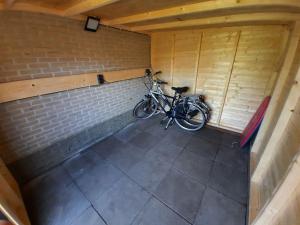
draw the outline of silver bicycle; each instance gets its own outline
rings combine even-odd
[[[148,93],[135,107],[133,111],[133,115],[137,118],[144,119],[150,118],[152,116],[160,113],[164,113],[166,118],[162,119],[167,121],[165,128],[166,129],[175,121],[178,126],[186,130],[191,131],[195,131],[201,129],[206,123],[208,118],[203,110],[197,103],[196,101],[192,100],[188,97],[183,97],[182,94],[188,91],[188,87],[171,87],[175,91],[173,96],[166,95],[160,86],[168,83],[158,79],[155,76],[161,73],[160,71],[153,74],[150,70],[146,70],[145,77],[145,85],[148,89]]]

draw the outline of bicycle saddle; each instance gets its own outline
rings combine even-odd
[[[171,89],[180,94],[188,91],[189,87],[185,87],[187,86],[183,87],[172,87]]]

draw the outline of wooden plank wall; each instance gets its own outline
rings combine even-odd
[[[291,83],[296,75],[300,62],[300,23],[296,23],[292,29],[291,34],[289,38],[287,51],[284,58],[282,68],[281,68],[274,92],[264,120],[262,124],[252,149],[252,159],[257,163],[261,157],[268,142],[281,112],[286,98],[290,90]]]
[[[199,52],[201,41],[201,34],[197,31],[192,31],[190,32],[178,32],[174,34],[174,57],[173,72],[172,76],[173,80],[172,85],[175,86],[186,86],[190,87],[188,93],[195,93],[195,78],[197,75]]]
[[[228,28],[196,30],[174,31],[156,32],[152,34],[152,53],[151,60],[153,70],[163,70],[161,78],[169,82],[167,89],[170,93],[170,86],[190,86],[190,94],[201,93],[206,94],[208,103],[212,106],[213,112],[212,119],[210,123],[215,126],[237,131],[241,131],[247,123],[264,97],[272,92],[278,72],[278,65],[282,59],[284,48],[289,31],[287,26],[275,25],[271,26],[251,26]]]
[[[151,61],[153,69],[157,71],[160,70],[162,71],[160,78],[169,83],[165,86],[166,92],[170,94],[171,93],[172,75],[171,77],[173,66],[174,42],[174,37],[173,33],[154,33],[151,37]]]
[[[240,31],[222,31],[216,32],[216,29],[211,31],[207,31],[203,33],[203,39],[201,45],[200,59],[196,84],[196,93],[204,93],[213,110],[211,122],[215,124],[219,124],[221,112],[222,111],[229,82],[230,78],[233,61],[235,55],[237,43],[239,39]]]
[[[300,172],[300,82],[300,23],[295,23],[288,42],[287,49],[277,81],[273,96],[264,121],[253,146],[251,158],[252,159],[249,214],[249,225],[290,225],[299,224],[300,218],[300,180],[299,178]]]
[[[292,183],[294,186],[288,185],[282,193],[290,192],[296,185],[300,185],[299,172],[300,138],[300,65],[298,71],[293,83],[287,86],[290,90],[287,99],[284,101],[281,113],[273,130],[269,141],[265,148],[258,165],[255,169],[251,178],[251,188],[255,187],[257,193],[252,193],[251,199],[255,198],[257,203],[253,210],[257,211],[258,217],[254,224],[270,224],[270,218],[266,216],[263,212],[267,210],[267,213],[273,213],[275,212],[274,208],[279,211],[279,207],[282,207],[286,205],[279,206],[272,203],[284,184],[285,180],[290,179],[291,167],[296,167],[298,172],[292,180],[298,180],[297,184]],[[288,198],[282,197],[281,202],[288,201]],[[299,199],[296,198],[297,204],[300,204]],[[254,218],[252,215],[251,217],[252,221]]]

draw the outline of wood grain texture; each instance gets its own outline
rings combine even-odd
[[[283,171],[290,162],[295,155],[299,151],[300,143],[299,137],[300,137],[300,72],[300,68],[295,79],[284,105],[279,118],[261,158],[252,176],[252,179],[258,182],[262,182],[266,174],[271,175],[274,179],[275,184],[282,175],[280,171]],[[273,167],[275,169],[270,169]]]
[[[220,115],[221,110],[225,95],[226,88],[227,84],[228,86],[231,69],[233,59],[238,38],[238,31],[215,31],[209,32],[211,31],[204,32],[203,37],[201,48],[196,89],[196,94],[204,94],[207,96],[207,100],[213,110],[212,116],[211,123],[218,124],[218,119]]]
[[[10,82],[4,83],[0,83],[0,103],[36,96],[69,90],[86,87],[99,85],[97,75],[97,73],[92,73],[90,74],[83,74],[77,75],[56,77],[35,79]],[[109,82],[113,82],[130,79],[141,77],[144,76],[145,68],[140,69],[136,69],[116,71],[103,72],[104,77],[105,81]]]
[[[30,222],[23,202],[18,185],[6,167],[1,159],[0,160],[0,185],[1,189],[0,194],[0,210],[9,220],[9,221],[15,225],[30,225]]]
[[[173,75],[173,79],[172,86],[189,86],[188,94],[192,94],[195,93],[194,87],[195,87],[196,78],[198,65],[198,60],[201,42],[201,32],[197,31],[192,31],[188,32],[175,32],[174,49],[174,54]]]
[[[159,75],[159,78],[164,81],[168,82],[168,84],[164,86],[167,93],[171,95],[172,91],[171,89],[173,78],[173,71],[174,49],[174,37],[175,35],[171,32],[169,33],[155,33],[151,35],[151,66],[154,71],[162,71],[162,74]]]
[[[277,76],[278,65],[282,58],[284,42],[286,41],[286,36],[287,30],[285,26],[250,26],[246,27],[242,27],[215,29],[197,29],[182,31],[156,32],[152,34],[152,67],[156,70],[163,70],[162,78],[169,82],[168,91],[170,86],[190,86],[190,93],[205,94],[208,102],[213,110],[210,124],[219,127],[240,132],[246,125],[252,116],[265,95],[272,90]]]
[[[159,1],[147,0],[143,0],[142,2],[139,0],[124,0],[115,3],[89,12],[90,15],[95,15],[100,16],[105,19],[111,19],[120,17],[127,16],[134,14],[146,12],[175,6],[187,4],[198,2],[206,1],[208,0],[167,0]]]
[[[34,96],[58,92],[68,90],[85,87],[89,86],[98,85],[97,74],[80,74],[82,75],[77,75],[57,77],[45,78],[36,79],[19,81],[4,83],[0,83],[0,103],[11,101],[19,99],[22,99]]]
[[[266,131],[271,133],[271,135],[257,162],[257,165],[251,177],[251,183],[257,184],[257,196],[250,196],[250,202],[255,202],[254,198],[258,198],[259,205],[256,211],[257,217],[251,220],[251,224],[255,225],[266,224],[297,224],[299,216],[299,206],[300,202],[299,195],[300,181],[299,177],[300,135],[300,66],[298,63],[298,72],[292,83],[285,81],[284,87],[290,90],[287,97],[283,100],[278,119],[274,127]],[[249,208],[255,208],[255,204]]]
[[[76,2],[64,10],[64,15],[67,16],[73,16],[81,14],[94,9],[103,7],[103,6],[111,4],[120,0],[83,0],[85,1]]]
[[[268,82],[274,82],[272,78],[276,72],[276,67],[279,62],[279,57],[281,54],[281,46],[284,39],[284,27],[259,27],[256,29],[246,30],[242,30],[235,58],[230,82],[221,119],[219,124],[230,127],[233,126],[242,130],[251,118],[265,96],[265,88],[273,85]]]
[[[300,20],[300,14],[294,13],[281,13],[276,12],[268,13],[267,12],[263,13],[257,12],[259,13],[236,14],[223,16],[219,16],[200,18],[184,20],[179,20],[172,22],[168,22],[160,23],[145,25],[137,25],[130,28],[133,31],[154,31],[166,29],[175,29],[187,27],[204,27],[217,25],[226,26],[233,26],[237,23],[249,23],[253,25],[257,23],[266,22],[272,22],[279,24],[285,24],[294,21]]]
[[[143,68],[141,69],[133,69],[129,70],[113,71],[103,72],[104,78],[105,81],[110,82],[115,82],[125,80],[132,79],[144,76],[145,74],[145,69],[147,68]]]
[[[271,7],[274,11],[278,10],[283,11],[283,6],[289,7],[293,7],[294,10],[300,8],[300,3],[296,1],[290,0],[277,0],[267,1],[249,0],[251,1],[245,0],[241,1],[231,0],[227,0],[225,1],[203,1],[190,4],[186,4],[187,2],[182,1],[182,4],[178,6],[163,8],[156,10],[151,9],[151,6],[146,12],[138,13],[132,12],[131,15],[125,16],[121,16],[107,21],[107,24],[126,24],[133,23],[137,24],[143,22],[149,24],[154,20],[161,23],[169,21],[176,21],[176,19],[189,19],[201,17],[204,13],[206,17],[211,17],[215,16],[219,14],[236,14],[236,12],[243,11],[244,13],[249,12],[253,13],[253,12],[266,10]],[[288,11],[288,8],[285,9]]]
[[[268,141],[272,133],[272,131],[278,119],[284,103],[288,93],[291,82],[295,76],[298,67],[300,62],[300,28],[299,24],[295,24],[290,36],[287,46],[288,46],[286,50],[285,55],[284,61],[280,70],[279,71],[278,79],[276,83],[275,88],[273,92],[271,101],[266,113],[265,119],[264,119],[260,129],[253,146],[252,151],[257,154],[257,159],[259,160]]]
[[[272,194],[274,195],[270,198],[268,203],[260,212],[256,218],[250,225],[272,225],[276,224],[285,225],[295,225],[299,224],[299,220],[300,190],[300,181],[299,177],[300,171],[300,154],[297,154],[294,159],[290,164],[288,168],[285,172],[284,176]]]

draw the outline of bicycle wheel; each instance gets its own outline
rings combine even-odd
[[[198,104],[199,106],[205,115],[206,119],[206,123],[207,122],[210,120],[211,114],[210,116],[210,111],[211,111],[208,105],[204,102],[196,102],[197,106]]]
[[[158,108],[157,102],[152,98],[148,98],[140,101],[135,107],[133,111],[133,116],[140,119],[146,119],[151,117],[157,110],[157,106]]]
[[[180,102],[176,107],[176,114],[175,121],[177,125],[186,130],[191,131],[196,131],[200,129],[204,126],[206,122],[206,118],[204,113],[198,105],[192,102],[186,102],[188,103]]]

